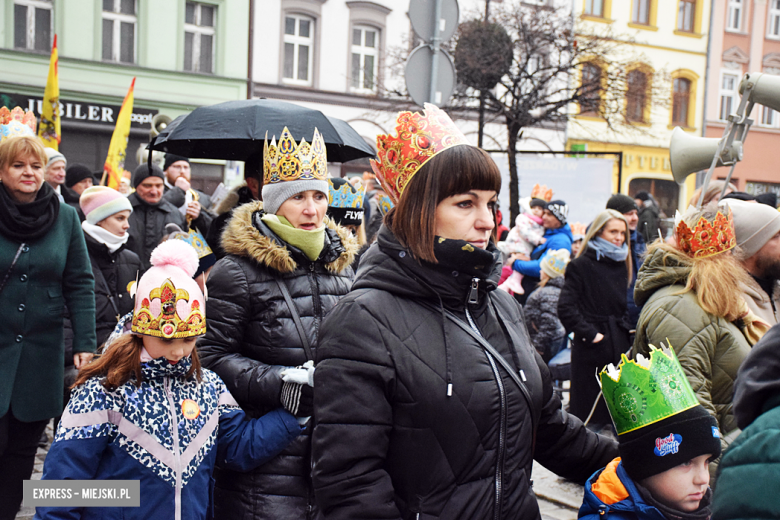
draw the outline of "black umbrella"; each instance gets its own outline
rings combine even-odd
[[[150,143],[149,148],[191,158],[207,158],[245,161],[253,156],[257,157],[262,154],[264,140],[267,134],[269,142],[273,136],[279,137],[284,127],[288,127],[294,139],[298,142],[303,138],[310,143],[316,127],[325,141],[329,162],[343,162],[375,155],[374,150],[349,124],[342,120],[326,116],[320,111],[285,102],[265,99],[252,99],[226,102],[198,108],[188,115],[176,118]]]

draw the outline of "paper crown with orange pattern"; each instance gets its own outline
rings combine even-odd
[[[264,186],[287,181],[306,180],[326,180],[328,175],[326,149],[324,141],[317,128],[315,128],[311,144],[304,139],[297,143],[288,129],[284,127],[277,144],[275,135],[269,145],[267,138],[264,143]]]
[[[530,197],[543,200],[549,203],[552,199],[553,193],[552,189],[544,185],[535,184],[531,192]]]
[[[135,295],[135,304],[131,330],[134,333],[169,339],[184,338],[203,335],[206,331],[204,296],[196,282],[192,277],[199,265],[198,254],[191,246],[182,240],[172,239],[162,243],[153,250],[150,259],[152,266],[137,283],[131,283],[129,288],[131,296]]]
[[[730,250],[736,247],[736,240],[732,212],[729,207],[727,216],[719,210],[711,224],[703,215],[692,230],[685,222],[678,212],[676,218],[678,222],[676,226],[676,239],[679,249],[690,257],[699,259],[716,255]],[[686,213],[692,212],[691,207]]]
[[[35,116],[32,111],[25,111],[18,106],[10,110],[5,106],[0,107],[0,143],[9,137],[24,136],[34,136],[36,131],[37,123]]]
[[[402,112],[398,114],[396,128],[397,136],[387,135],[377,135],[377,160],[371,160],[372,169],[386,192],[396,205],[406,186],[419,169],[437,154],[449,148],[459,145],[470,145],[466,138],[446,113],[434,105],[426,103],[422,114],[418,112]]]

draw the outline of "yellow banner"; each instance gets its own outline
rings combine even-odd
[[[106,185],[114,189],[118,189],[120,185],[126,156],[126,151],[131,123],[131,118],[133,107],[135,78],[133,78],[131,85],[122,105],[116,121],[116,125],[111,139],[107,157],[104,167],[103,177],[101,181],[101,185]]]
[[[57,36],[55,33],[54,37],[50,60],[50,65],[44,95],[38,130],[38,134],[45,146],[58,150],[58,147],[61,140],[61,122],[59,96],[58,66]]]

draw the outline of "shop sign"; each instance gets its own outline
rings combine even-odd
[[[86,122],[114,127],[121,105],[109,105],[75,101],[60,99],[60,115],[63,122],[72,121]],[[42,110],[42,98],[38,97],[4,93],[0,93],[0,106],[14,107],[19,106],[26,110],[32,110],[38,118]],[[150,130],[153,117],[159,112],[155,110],[134,107],[131,119],[131,127]]]

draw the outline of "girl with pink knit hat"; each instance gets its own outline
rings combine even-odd
[[[273,458],[302,432],[297,420],[281,407],[256,419],[248,419],[218,376],[200,365],[194,342],[206,331],[204,295],[192,277],[199,263],[196,251],[182,240],[168,240],[157,247],[151,254],[152,267],[130,288],[135,297],[131,332],[115,339],[100,359],[81,370],[44,466],[43,480],[140,480],[140,500],[110,512],[104,508],[77,507],[37,508],[36,518],[74,518],[89,519],[117,515],[127,518],[204,519],[210,517],[212,472],[216,464],[234,471],[248,471]]]

